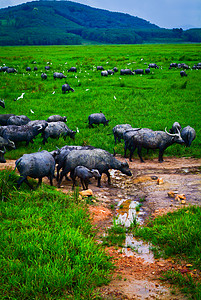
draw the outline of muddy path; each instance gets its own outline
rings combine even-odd
[[[117,171],[111,170],[111,185],[107,185],[107,178],[104,174],[102,177],[102,188],[97,188],[95,180],[92,179],[89,187],[93,192],[95,198],[89,207],[94,225],[98,227],[100,236],[113,222],[113,218],[119,218],[119,221],[128,225],[134,216],[139,223],[143,224],[147,218],[152,217],[189,205],[201,205],[201,159],[165,157],[163,163],[159,163],[157,159],[147,160],[143,163],[136,159],[129,163],[133,176],[129,177]],[[109,247],[106,251],[111,255],[116,266],[116,269],[111,282],[108,286],[100,288],[99,291],[104,299],[162,299],[160,300],[187,299],[174,288],[174,294],[171,287],[159,280],[160,277],[165,270],[175,269],[181,271],[181,273],[190,273],[195,278],[200,279],[200,274],[198,270],[192,272],[188,268],[185,263],[178,265],[171,259],[166,260],[160,259],[154,259],[153,255],[149,249],[149,245],[143,243],[135,240],[132,236],[127,236],[126,247],[122,249],[117,249],[113,247]],[[63,180],[61,190],[67,193],[71,192],[72,183],[68,181]],[[175,200],[167,195],[171,191],[180,195],[184,194],[184,199]],[[0,164],[0,169],[7,167],[14,168],[15,161],[6,161],[6,164]],[[136,215],[136,207],[139,203],[140,199],[143,199],[143,204],[139,211]],[[137,249],[137,251],[130,250],[129,245]],[[117,159],[124,161],[123,158],[117,155]],[[48,180],[42,180],[49,184]],[[99,235],[97,240],[99,243]]]

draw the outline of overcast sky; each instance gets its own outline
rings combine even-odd
[[[164,28],[181,28],[186,29],[194,27],[201,28],[201,0],[136,0],[74,0],[74,2],[78,2],[84,4],[94,7],[108,10],[112,11],[128,13],[128,14],[142,18],[152,23]],[[31,0],[0,0],[0,8],[17,5],[22,3],[31,2]]]

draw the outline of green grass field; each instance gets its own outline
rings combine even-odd
[[[181,78],[178,70],[168,70],[170,62],[184,62],[192,66],[201,61],[201,46],[197,44],[182,45],[140,45],[98,46],[0,47],[0,66],[6,65],[18,69],[17,74],[0,73],[0,99],[5,99],[6,109],[0,108],[0,114],[11,113],[18,115],[25,114],[31,119],[46,119],[53,114],[67,115],[67,126],[74,130],[79,129],[74,142],[71,138],[55,140],[51,138],[44,147],[41,136],[37,136],[34,143],[26,147],[24,142],[18,144],[16,150],[7,151],[5,159],[17,159],[23,154],[45,149],[51,151],[66,144],[91,145],[113,152],[113,147],[118,153],[123,154],[123,142],[115,146],[111,128],[118,124],[128,123],[135,127],[145,127],[157,130],[169,129],[176,120],[184,127],[189,125],[196,129],[196,137],[190,148],[174,144],[166,150],[164,156],[186,156],[201,157],[201,134],[200,127],[201,95],[200,91],[201,71],[187,70],[188,77]],[[38,190],[31,193],[25,184],[17,192],[16,185],[17,176],[10,171],[0,173],[0,265],[1,277],[0,292],[3,299],[95,299],[94,288],[108,282],[112,265],[102,248],[93,241],[94,233],[85,204],[79,202],[76,196],[67,196],[57,192],[54,187],[42,185]],[[181,243],[174,244],[174,253],[170,252],[171,247],[165,249],[166,255],[185,254],[196,267],[200,268],[200,236],[196,235],[197,239],[182,239],[183,235],[179,222],[182,220],[190,230],[189,237],[196,233],[194,226],[190,226],[193,222],[197,224],[200,217],[200,210],[193,208],[188,214],[184,211],[174,215],[176,235],[181,238]],[[156,63],[160,68],[152,71],[149,75],[120,76],[120,71],[113,76],[101,77],[100,72],[96,71],[96,66],[101,65],[106,69],[117,68],[145,69],[150,62]],[[154,237],[161,228],[165,236],[173,244],[171,228],[166,225],[173,222],[167,215],[167,221],[163,219],[151,229],[146,229],[143,238],[149,238],[149,234]],[[88,114],[100,112],[101,110],[110,121],[108,126],[101,125],[90,129],[88,125]],[[182,278],[173,274],[166,274],[166,279],[173,279],[188,287],[191,293],[197,288],[195,299],[200,299],[200,287],[191,282],[185,284]],[[62,94],[61,86],[66,82],[75,89],[74,93]],[[66,80],[52,79],[55,71],[62,72],[68,76]],[[49,78],[45,81],[41,81],[41,73],[45,71],[46,64],[52,68],[46,72]],[[68,73],[67,70],[73,66],[77,67],[78,73]],[[163,245],[164,236],[161,234],[160,240],[156,240],[155,244]],[[149,159],[158,156],[158,151],[149,153]],[[24,99],[13,101],[23,93]],[[32,72],[26,72],[26,66],[31,66]],[[34,66],[38,66],[38,71],[33,71]],[[190,254],[185,250],[194,249]]]
[[[15,150],[7,152],[5,156],[8,159],[16,159],[24,153],[34,152],[40,149],[53,150],[56,146],[60,147],[66,144],[91,145],[102,148],[111,152],[115,149],[117,153],[123,154],[123,142],[115,147],[112,129],[116,124],[128,123],[135,127],[145,127],[157,130],[169,129],[176,120],[184,127],[189,125],[195,129],[197,135],[190,148],[179,145],[173,145],[166,150],[164,156],[186,156],[201,157],[201,138],[200,127],[201,95],[200,90],[201,70],[187,70],[188,77],[181,78],[179,69],[169,70],[169,64],[173,62],[186,63],[191,67],[201,61],[201,44],[189,44],[173,45],[152,45],[74,46],[0,47],[0,66],[6,65],[18,69],[18,74],[0,73],[1,88],[0,93],[0,98],[5,100],[6,109],[0,108],[0,113],[13,113],[18,115],[25,114],[32,120],[37,119],[46,119],[53,114],[67,115],[67,124],[70,129],[79,130],[74,141],[69,138],[65,141],[61,138],[57,140],[50,139],[47,145],[43,146],[41,137],[37,136],[34,144],[25,148],[25,143],[20,143]],[[120,76],[120,69],[125,68],[135,69],[140,68],[145,69],[150,62],[158,63],[159,69],[152,69],[149,75]],[[88,129],[88,116],[92,113],[100,112],[101,110],[110,121],[108,126],[101,125],[94,128]],[[110,69],[116,66],[119,70],[114,76],[102,77],[96,69],[97,65],[101,65],[106,69]],[[66,82],[75,89],[74,93],[62,94],[61,86]],[[54,80],[52,75],[55,71],[63,72],[68,78]],[[45,81],[41,81],[41,73],[45,71],[45,65],[50,65],[51,69],[46,72],[49,78]],[[77,66],[78,73],[66,72],[72,66]],[[150,153],[149,158],[158,156],[158,151]],[[24,99],[13,101],[24,92]],[[27,66],[31,66],[32,72],[25,71]],[[33,71],[34,66],[38,66],[38,71]]]

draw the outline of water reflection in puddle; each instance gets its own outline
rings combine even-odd
[[[141,208],[139,212],[136,212],[136,208],[139,207],[140,202],[134,200],[128,199],[124,199],[119,201],[117,211],[117,216],[116,223],[119,224],[123,225],[128,228],[129,227],[135,222],[139,224],[143,224],[143,218],[142,220],[143,212]],[[154,263],[154,258],[153,254],[150,250],[150,244],[144,243],[146,242],[136,240],[131,233],[126,233],[125,247],[123,247],[122,252],[127,256],[134,256],[142,258],[145,261],[150,263]]]
[[[125,226],[126,227],[130,227],[132,223],[136,221],[137,223],[142,224],[143,222],[143,220],[141,216],[143,215],[143,211],[136,212],[136,208],[139,207],[140,202],[129,199],[122,199],[124,200],[120,200],[117,206],[117,223]]]
[[[122,249],[122,252],[127,256],[134,256],[142,258],[145,261],[150,263],[154,263],[154,256],[150,249],[151,245],[142,241],[136,240],[133,236],[132,234],[127,234],[126,237],[125,244],[125,248]]]

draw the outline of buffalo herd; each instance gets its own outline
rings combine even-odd
[[[56,177],[59,188],[64,176],[68,179],[67,175],[69,172],[74,186],[76,182],[76,177],[80,178],[83,189],[87,189],[90,178],[94,177],[97,179],[99,188],[101,185],[101,177],[104,172],[108,178],[108,184],[110,184],[110,176],[109,169],[116,169],[129,176],[132,175],[127,162],[122,162],[118,160],[111,154],[105,150],[89,146],[65,146],[49,152],[45,150],[29,154],[25,154],[21,157],[15,163],[20,175],[17,185],[18,189],[24,181],[30,188],[33,188],[26,177],[38,178],[38,185],[40,185],[43,177],[48,177],[52,186],[56,165],[57,167],[57,173]],[[43,144],[47,143],[49,138],[69,137],[74,140],[77,132],[70,129],[66,124],[67,120],[66,116],[54,115],[49,116],[46,120],[30,120],[26,115],[0,114],[0,163],[6,163],[4,156],[7,147],[15,149],[19,142],[33,143],[36,136],[41,134]],[[157,131],[147,128],[134,128],[129,124],[117,124],[113,129],[114,140],[115,144],[124,140],[124,158],[128,149],[130,152],[129,160],[132,161],[132,155],[136,149],[141,162],[144,162],[141,153],[142,148],[159,150],[158,162],[163,162],[163,156],[165,149],[175,143],[184,144],[189,148],[196,135],[195,130],[189,125],[183,128],[176,121],[169,130]],[[161,68],[155,63],[150,63],[146,69],[120,69],[120,75],[140,75],[149,74],[151,68],[157,69]],[[104,126],[108,125],[109,121],[102,112],[98,113],[94,113],[88,116],[89,128],[92,128],[96,125],[103,124]],[[181,77],[187,76],[186,70],[191,68],[186,64],[171,63],[169,69],[175,68],[180,70]],[[97,71],[101,71],[101,76],[115,75],[119,70],[115,67],[106,71],[102,66],[97,66]],[[75,92],[68,83],[62,84],[62,93],[71,92]],[[16,69],[5,66],[0,68],[0,72],[17,73]],[[53,79],[66,79],[67,76],[59,72],[53,72]],[[45,81],[48,77],[46,73],[41,73],[41,79]],[[201,62],[191,67],[198,70],[201,68]],[[67,72],[77,72],[77,67],[71,67]],[[5,101],[0,99],[0,106],[5,109]],[[27,72],[31,71],[31,67],[26,67]],[[49,65],[45,67],[45,71],[50,69]],[[34,71],[37,71],[37,67],[34,67]]]

